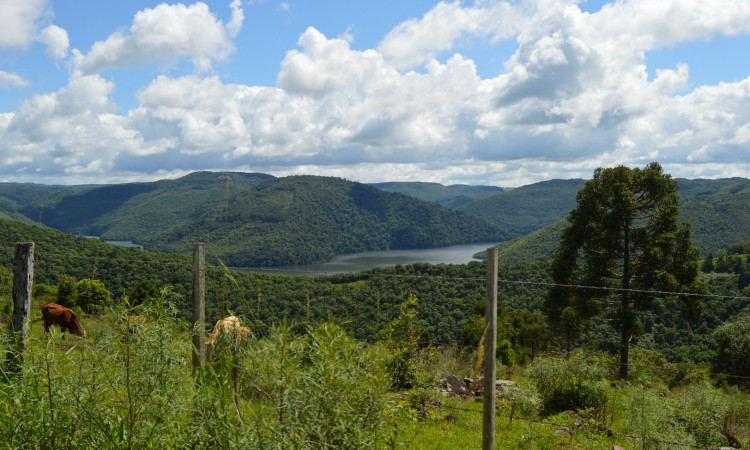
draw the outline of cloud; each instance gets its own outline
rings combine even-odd
[[[388,34],[378,46],[378,51],[382,54],[397,68],[406,69],[422,64],[435,57],[436,53],[452,49],[461,38],[468,34],[490,35],[493,41],[511,38],[517,31],[521,17],[518,11],[508,3],[502,2],[479,3],[473,7],[464,7],[458,1],[451,3],[441,2],[420,20],[412,19],[401,23]]]
[[[138,12],[128,32],[116,34],[94,45],[87,55],[74,52],[84,72],[74,74],[66,88],[27,99],[15,113],[0,115],[0,176],[21,176],[31,170],[50,178],[74,175],[79,180],[99,181],[113,177],[158,176],[208,169],[264,171],[279,174],[316,173],[366,181],[414,180],[515,186],[548,178],[589,177],[596,167],[620,164],[641,165],[657,159],[677,176],[747,176],[750,170],[750,79],[692,88],[688,64],[647,68],[647,52],[720,34],[750,33],[750,3],[703,0],[619,1],[587,14],[571,0],[544,0],[513,2],[483,0],[473,4],[441,3],[418,20],[409,20],[395,27],[375,49],[355,50],[345,37],[328,37],[311,26],[299,36],[298,47],[287,52],[281,64],[276,88],[225,83],[219,75],[205,75],[199,71],[231,53],[230,37],[241,29],[240,1],[232,2],[233,15],[226,27],[202,5],[164,5]],[[119,114],[110,97],[115,85],[97,74],[102,69],[143,63],[146,58],[164,60],[191,58],[199,70],[189,77],[158,76],[137,93],[138,106]],[[456,51],[468,38],[484,41],[515,40],[517,47],[497,77],[480,78],[474,61]]]
[[[32,96],[23,102],[17,112],[9,114],[0,123],[0,161],[5,167],[5,173],[25,173],[32,171],[31,175],[41,178],[74,174],[78,176],[101,177],[107,174],[115,154],[141,144],[137,131],[123,127],[123,118],[113,113],[115,107],[109,97],[114,87],[111,83],[97,75],[73,77],[67,86],[53,93]]]
[[[228,32],[230,36],[235,37],[239,32],[241,30],[244,19],[244,14],[241,0],[232,0],[232,3],[230,4],[231,14],[230,22],[226,26]]]
[[[12,0],[0,0],[0,31],[0,50],[8,48],[25,48],[33,42],[36,36],[37,22],[44,11],[46,4],[46,0],[26,0],[22,1]]]
[[[5,87],[25,87],[30,85],[30,82],[19,75],[0,70],[0,88]]]
[[[188,6],[181,4],[170,5],[163,3],[153,8],[144,9],[136,14],[128,33],[116,32],[103,41],[96,42],[80,62],[80,69],[87,74],[98,73],[109,68],[120,68],[136,66],[151,61],[162,61],[171,62],[183,58],[190,58],[197,71],[205,71],[210,69],[214,61],[221,61],[227,58],[234,48],[229,38],[234,33],[239,32],[243,18],[240,1],[236,0],[232,2],[232,16],[229,26],[225,27],[210,11],[206,4],[198,3]]]
[[[55,59],[63,59],[67,54],[69,46],[69,39],[66,30],[56,25],[50,25],[42,30],[37,38],[41,42],[47,46],[47,55]]]

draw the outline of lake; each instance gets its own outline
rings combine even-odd
[[[247,271],[293,275],[318,275],[357,272],[377,267],[390,266],[401,264],[425,263],[436,264],[464,264],[471,261],[477,261],[472,255],[498,244],[494,243],[482,243],[478,244],[470,244],[430,249],[376,251],[341,255],[328,262],[310,265],[277,267],[273,268],[250,268],[242,269]]]

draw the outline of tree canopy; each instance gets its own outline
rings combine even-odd
[[[641,169],[622,166],[597,169],[577,195],[577,206],[568,217],[569,226],[563,229],[560,242],[551,265],[551,275],[555,283],[545,306],[549,319],[568,340],[594,318],[610,313],[610,322],[620,334],[620,377],[627,380],[629,341],[641,327],[636,313],[649,309],[654,298],[652,290],[664,292],[697,292],[698,250],[691,244],[689,223],[678,223],[679,200],[676,181],[654,162]],[[687,316],[700,312],[700,298],[693,295],[680,295],[683,313]],[[609,309],[610,303],[618,306]]]

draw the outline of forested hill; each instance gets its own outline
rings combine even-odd
[[[483,218],[509,231],[514,237],[523,236],[556,221],[566,217],[571,209],[575,208],[577,192],[584,186],[584,179],[558,180],[545,181],[524,186],[498,193],[460,206],[459,210],[475,216]]]
[[[389,192],[397,192],[452,208],[456,208],[472,201],[490,196],[499,192],[504,191],[504,188],[492,186],[475,186],[459,184],[451,185],[446,186],[438,183],[422,182],[385,182],[381,183],[371,183],[370,185],[382,190]]]
[[[145,249],[189,255],[194,242],[206,242],[208,257],[218,257],[227,264],[237,266],[271,266],[304,264],[328,260],[338,254],[372,250],[438,247],[471,242],[498,242],[508,238],[508,234],[498,227],[473,216],[400,194],[388,193],[367,185],[335,178],[308,176],[277,178],[265,174],[220,173],[202,172],[178,179],[97,187],[45,203],[43,224],[71,233],[98,236],[108,240],[130,240],[144,245]],[[28,204],[22,211],[33,217],[36,207]]]
[[[32,223],[38,221],[43,211],[44,203],[58,197],[82,191],[91,187],[89,186],[72,186],[50,185],[42,185],[31,183],[0,183],[0,218],[14,220],[26,223]],[[26,209],[26,216],[20,212],[21,207]]]
[[[696,179],[697,180],[677,179],[679,195],[681,199],[680,220],[692,223],[692,241],[704,255],[725,248],[734,243],[750,239],[750,180],[742,178],[712,180]],[[501,257],[508,263],[517,263],[523,261],[542,261],[551,259],[559,242],[560,231],[565,224],[567,213],[559,219],[536,231],[503,244],[501,248]],[[569,209],[575,208],[575,197],[572,197],[573,206]]]

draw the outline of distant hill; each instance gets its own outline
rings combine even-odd
[[[680,214],[681,219],[692,223],[692,229],[693,243],[700,248],[703,254],[717,251],[737,242],[750,239],[750,180],[738,178],[719,180],[678,180],[682,199]],[[683,195],[684,191],[691,195]]]
[[[152,182],[116,184],[89,188],[70,195],[60,197],[45,208],[43,223],[53,228],[74,234],[98,236],[108,240],[131,240],[140,242],[150,242],[149,233],[172,228],[199,214],[206,205],[217,205],[226,203],[227,192],[247,189],[269,179],[275,179],[271,175],[252,173],[229,173],[197,172],[175,180],[163,180]],[[22,212],[27,215],[33,214],[33,209],[23,208]],[[231,179],[227,186],[227,176]]]
[[[133,183],[95,187],[60,197],[45,206],[44,224],[74,234],[99,236],[104,239],[133,241],[150,250],[189,255],[194,242],[206,242],[208,255],[235,266],[267,266],[294,265],[325,261],[338,254],[374,250],[442,247],[455,244],[506,240],[509,235],[497,226],[466,214],[400,194],[388,193],[370,186],[335,178],[308,176],[277,178],[264,174],[200,172],[175,180],[165,180],[149,183]],[[32,216],[36,206],[28,205],[20,210]]]
[[[550,180],[532,184],[504,191],[460,206],[458,210],[487,220],[507,230],[515,237],[524,236],[551,223],[566,217],[576,204],[576,193],[584,186],[584,179],[571,179],[569,180]]]
[[[734,243],[750,239],[750,180],[742,178],[711,180],[699,179],[693,180],[677,179],[679,195],[681,199],[680,220],[690,222],[692,226],[692,242],[705,254],[725,248]],[[560,230],[568,224],[564,218],[527,235],[516,238],[500,245],[500,258],[506,258],[506,263],[516,263],[522,261],[533,261],[548,260],[552,257],[559,242]],[[573,203],[571,209],[575,208],[575,195],[566,194],[567,198],[560,200]]]
[[[382,183],[371,183],[370,185],[387,192],[393,192],[407,195],[454,209],[471,201],[479,199],[504,191],[504,188],[492,186],[475,186],[458,184],[446,186],[438,183],[420,182],[384,182]]]
[[[35,223],[43,216],[45,204],[53,201],[61,196],[67,195],[87,189],[89,186],[77,186],[43,185],[31,183],[0,183],[0,218],[14,220],[26,223]],[[20,211],[23,207],[27,210],[25,215]]]

